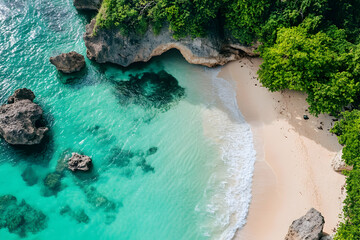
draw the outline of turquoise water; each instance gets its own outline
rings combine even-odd
[[[238,111],[231,83],[216,77],[218,69],[212,70],[186,63],[177,52],[171,52],[146,64],[138,64],[126,69],[110,65],[99,65],[86,59],[87,68],[72,79],[58,73],[48,57],[74,50],[86,56],[86,50],[82,38],[88,18],[75,10],[71,0],[0,0],[0,102],[5,103],[7,98],[18,88],[26,87],[32,89],[37,97],[34,101],[43,107],[46,120],[51,130],[48,137],[41,147],[24,149],[10,146],[1,138],[0,143],[0,195],[10,194],[16,197],[18,206],[23,199],[34,209],[43,213],[47,217],[37,224],[35,231],[22,222],[10,232],[6,226],[0,229],[0,239],[230,239],[236,230],[244,224],[251,195],[251,180],[255,154],[253,149],[251,132]],[[58,162],[67,157],[72,152],[79,152],[92,157],[94,165],[92,173],[84,174],[61,171],[60,187],[51,190],[43,184],[46,176],[57,171]],[[0,227],[2,217],[0,208]]]

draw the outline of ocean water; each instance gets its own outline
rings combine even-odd
[[[85,239],[89,240],[96,239],[231,239],[237,229],[245,223],[251,196],[251,181],[255,156],[251,131],[238,110],[232,83],[217,77],[219,69],[209,69],[188,64],[177,52],[172,51],[145,64],[136,64],[126,69],[112,65],[100,65],[86,59],[87,68],[71,77],[59,74],[49,61],[48,57],[74,50],[86,56],[86,50],[82,37],[90,17],[76,11],[71,0],[0,0],[0,102],[5,103],[8,97],[18,88],[26,87],[33,90],[36,96],[35,102],[43,108],[46,121],[51,130],[41,146],[28,148],[10,146],[0,138],[0,196],[11,194],[18,200],[8,205],[4,197],[0,197],[0,239]],[[73,151],[92,156],[94,167],[90,173],[73,173],[63,168],[61,164]]]

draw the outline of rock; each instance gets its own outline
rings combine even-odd
[[[319,240],[322,236],[323,227],[325,222],[323,217],[320,212],[319,213],[316,209],[312,208],[302,217],[294,221],[293,222],[289,228],[289,230],[285,238],[285,240]]]
[[[113,202],[107,199],[105,196],[98,192],[96,188],[92,186],[88,187],[86,187],[84,188],[84,192],[87,198],[88,202],[92,205],[97,208],[101,208],[105,210],[106,211],[114,211],[116,208],[116,204]]]
[[[60,189],[61,185],[61,181],[62,175],[60,173],[56,172],[52,172],[47,175],[44,180],[44,185],[50,190],[54,192],[58,192]]]
[[[148,156],[152,155],[156,153],[158,149],[157,147],[152,147],[148,149],[146,155]]]
[[[72,155],[68,162],[68,168],[73,171],[79,170],[82,171],[88,171],[92,165],[92,160],[90,157],[76,153],[72,153]]]
[[[85,67],[85,60],[84,56],[74,51],[67,53],[63,53],[57,56],[53,57],[50,58],[50,62],[54,65],[56,66],[57,70],[67,74],[69,73],[78,72],[83,68]]]
[[[324,236],[319,240],[333,240],[333,237],[329,235],[328,236]]]
[[[8,98],[8,104],[11,104],[17,101],[19,101],[27,99],[31,101],[33,101],[35,98],[35,94],[29,89],[23,88],[21,89],[17,89],[14,93],[13,95]]]
[[[9,98],[9,101],[14,103],[2,105],[0,108],[0,134],[9,144],[18,145],[30,145],[39,144],[44,137],[45,133],[49,130],[47,127],[41,126],[40,122],[41,122],[43,111],[40,106],[34,103],[29,99],[34,99],[35,97],[31,91],[27,89],[20,89],[15,91],[14,95]]]
[[[333,159],[331,164],[333,168],[336,172],[342,172],[344,170],[352,170],[353,168],[352,166],[348,166],[342,158],[342,150],[340,150]]]
[[[121,65],[125,67],[135,62],[148,62],[152,57],[160,55],[171,49],[177,49],[189,63],[204,65],[210,67],[227,64],[227,62],[240,59],[244,55],[256,56],[254,52],[258,44],[254,44],[254,46],[245,46],[238,44],[235,40],[230,37],[225,37],[220,27],[213,27],[211,33],[205,38],[194,38],[189,37],[177,40],[173,38],[172,34],[168,26],[164,26],[159,34],[155,34],[150,27],[144,35],[140,35],[134,32],[130,33],[126,36],[120,34],[119,30],[115,29],[96,29],[96,34],[94,34],[95,18],[86,27],[86,32],[84,35],[85,44],[87,48],[87,57],[100,63],[104,63],[109,62]]]
[[[36,233],[46,228],[47,222],[47,217],[40,211],[35,209],[23,200],[20,204],[17,204],[17,200],[15,196],[9,195],[0,196],[0,228],[8,228],[9,232],[18,234],[21,238],[26,237],[27,233]]]
[[[97,11],[101,6],[102,0],[74,0],[73,4],[77,10],[86,10]]]
[[[67,204],[66,206],[61,209],[60,214],[63,215],[68,215],[78,222],[79,223],[84,223],[86,224],[90,222],[90,219],[83,209],[72,210]]]

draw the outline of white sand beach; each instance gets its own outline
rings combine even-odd
[[[257,155],[253,180],[252,193],[252,200],[246,224],[236,235],[235,239],[246,240],[279,240],[284,238],[292,221],[302,216],[312,207],[320,211],[325,219],[324,232],[332,234],[338,223],[342,205],[342,188],[346,182],[344,176],[333,171],[331,164],[331,160],[341,148],[337,141],[336,136],[328,132],[333,123],[332,117],[321,115],[317,118],[311,115],[307,111],[306,95],[298,92],[288,91],[271,93],[258,82],[256,73],[262,60],[258,58],[245,58],[239,61],[232,62],[223,67],[218,77],[235,81],[237,88],[237,101],[242,114],[250,125],[253,133]],[[309,120],[302,119],[304,114],[309,116]]]

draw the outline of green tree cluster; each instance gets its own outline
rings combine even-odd
[[[356,103],[360,90],[359,75],[356,69],[358,66],[354,65],[354,61],[358,58],[359,47],[347,41],[345,31],[333,26],[313,34],[312,29],[316,28],[318,22],[313,19],[306,19],[299,26],[279,29],[277,33],[275,44],[262,49],[261,55],[264,61],[259,71],[259,76],[263,85],[273,91],[288,89],[307,92],[310,112],[316,115],[322,113],[329,113],[337,116],[345,106]]]
[[[346,172],[346,189],[347,195],[344,201],[343,214],[343,220],[340,224],[335,237],[335,240],[355,240],[360,239],[360,110],[354,110],[350,112],[346,111],[342,113],[342,119],[338,122],[335,125],[331,131],[338,135],[339,143],[344,145],[342,158],[348,165],[353,166],[353,170]]]
[[[96,18],[96,28],[117,28],[124,34],[131,32],[144,33],[151,25],[156,33],[167,24],[173,33],[174,38],[180,38],[188,36],[195,37],[204,37],[208,33],[210,29],[217,25],[221,28],[225,27],[236,38],[241,42],[245,44],[251,44],[257,37],[260,31],[262,24],[267,17],[270,7],[277,0],[251,0],[247,1],[241,0],[104,0],[100,10]]]

